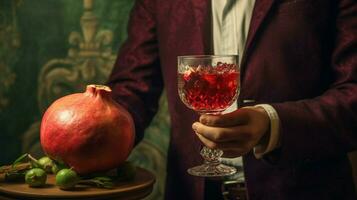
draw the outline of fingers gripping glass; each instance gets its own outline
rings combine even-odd
[[[206,114],[219,115],[234,103],[238,96],[240,87],[240,70],[238,64],[238,55],[223,55],[221,56],[205,55],[191,56],[178,56],[178,92],[181,100],[187,107],[201,114]],[[220,158],[223,154],[223,151],[218,149],[211,149],[207,147],[203,147],[200,153],[204,160],[204,164],[188,169],[188,173],[192,175],[206,177],[219,177],[231,175],[237,172],[235,168],[220,163]]]

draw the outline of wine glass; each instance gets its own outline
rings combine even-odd
[[[200,115],[204,114],[219,115],[234,103],[238,96],[240,88],[240,69],[238,65],[238,55],[191,55],[189,56],[178,56],[178,92],[181,100],[187,107],[199,113]],[[208,177],[221,177],[231,175],[237,173],[235,168],[220,163],[220,158],[223,154],[223,151],[218,149],[211,149],[204,146],[200,153],[204,160],[204,164],[188,169],[188,173],[195,176]]]

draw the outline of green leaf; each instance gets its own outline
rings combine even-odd
[[[22,155],[13,162],[12,167],[13,168],[17,167],[15,166],[17,165],[24,162],[24,159],[28,157],[28,155],[30,154],[26,153]]]
[[[102,184],[102,187],[108,189],[113,189],[114,188],[114,184],[110,182],[106,182]]]
[[[111,189],[115,186],[114,185],[111,178],[107,177],[94,177],[96,178],[88,179],[84,179],[78,182],[78,184],[91,185],[101,188]]]
[[[103,182],[110,182],[113,180],[109,177],[96,177],[92,179],[97,180]]]
[[[104,181],[105,182],[101,181],[93,180],[91,181],[95,183],[97,187],[111,189],[109,188],[113,188],[113,184],[112,182],[108,182]]]

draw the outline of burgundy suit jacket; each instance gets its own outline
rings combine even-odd
[[[254,99],[256,103],[269,103],[276,109],[281,121],[281,131],[280,147],[259,160],[250,153],[244,156],[244,168],[250,200],[263,199],[275,200],[286,199],[356,199],[351,173],[351,169],[346,153],[357,148],[357,0],[256,0],[245,50],[241,66],[241,93],[238,101],[241,106],[245,106],[243,99]],[[197,178],[187,174],[186,169],[202,162],[198,152],[201,145],[191,128],[192,123],[198,119],[197,114],[190,110],[180,101],[177,90],[177,56],[195,54],[212,54],[210,0],[137,0],[131,14],[128,32],[128,39],[122,47],[108,84],[113,90],[115,99],[129,110],[135,120],[137,132],[137,142],[141,139],[144,128],[149,124],[158,107],[158,99],[164,87],[166,88],[172,125],[171,139],[168,153],[166,199],[188,199],[199,200],[204,199],[204,182],[202,178]]]

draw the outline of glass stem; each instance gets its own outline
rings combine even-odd
[[[219,165],[220,163],[220,159],[223,154],[223,151],[218,149],[211,149],[205,146],[201,149],[200,155],[204,158],[204,160],[205,164],[210,165]]]

